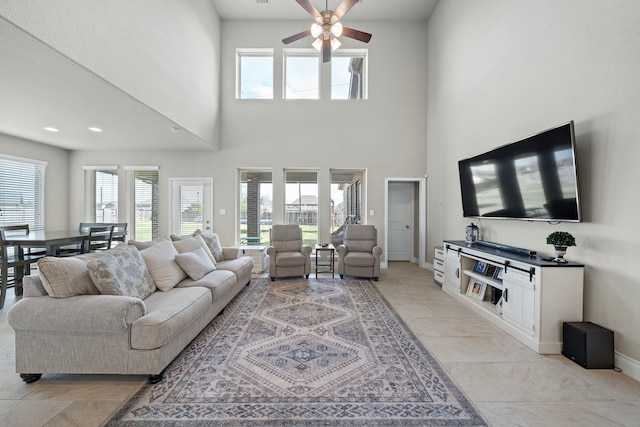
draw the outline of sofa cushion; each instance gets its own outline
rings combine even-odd
[[[155,292],[156,287],[144,261],[140,253],[135,247],[122,244],[118,246],[119,250],[112,250],[101,253],[100,256],[88,262],[87,266],[91,278],[96,287],[99,289],[101,294],[108,295],[118,295],[134,297],[144,299]]]
[[[202,248],[207,257],[212,261],[215,266],[216,262],[215,258],[201,235],[191,236],[184,238],[176,239],[172,236],[173,244],[179,254],[188,252],[192,252],[200,248]]]
[[[175,257],[178,253],[170,240],[163,240],[157,244],[142,250],[140,252],[157,287],[161,290],[166,292],[171,289],[187,276],[184,270],[176,263]]]
[[[216,269],[215,265],[209,258],[202,247],[195,250],[196,251],[182,253],[178,253],[175,257],[176,261],[179,265],[187,274],[192,280],[199,280],[206,274]]]
[[[161,238],[161,239],[149,241],[139,241],[131,239],[126,243],[135,247],[139,250],[142,250],[156,245],[161,242],[165,240],[169,240],[166,238]]]
[[[174,288],[166,292],[155,292],[144,301],[146,308],[147,314],[133,322],[131,329],[131,348],[142,350],[148,350],[162,347],[183,331],[209,308],[212,302],[211,293],[205,287],[192,287],[190,288]]]
[[[96,295],[101,293],[93,283],[87,267],[87,263],[90,258],[85,256],[77,256],[75,257],[45,257],[38,260],[38,269],[42,284],[49,296],[57,298],[63,298],[78,295]]]
[[[191,287],[203,287],[208,289],[211,293],[212,301],[217,301],[225,297],[237,282],[237,278],[234,272],[226,270],[216,270],[207,274],[200,279],[195,281],[190,279],[186,279],[179,284],[176,288]]]
[[[219,236],[215,233],[205,233],[201,231],[203,230],[197,229],[193,234],[194,236],[199,235],[202,237],[214,256],[217,262],[225,260],[222,247],[220,241]]]

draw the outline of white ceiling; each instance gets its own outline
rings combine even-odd
[[[309,19],[309,14],[294,0],[211,0],[221,19],[234,20],[294,20]],[[387,20],[398,21],[409,20],[413,21],[420,20],[427,21],[438,0],[360,0],[345,16],[342,20],[355,21],[372,21]],[[342,0],[310,0],[318,11],[324,10],[326,5],[331,10],[335,10]]]
[[[0,17],[0,57],[3,61],[0,70],[0,133],[36,141],[72,150],[129,149],[208,149],[210,145],[198,137],[182,129],[169,119],[6,20]],[[252,0],[210,0],[223,20],[305,20],[311,17],[295,0],[268,0],[267,4]],[[438,0],[363,0],[348,12],[342,21],[385,20],[395,21],[410,20],[427,20]],[[319,10],[324,10],[326,0],[312,0],[312,4]],[[51,133],[43,130],[45,126],[57,127],[61,132]],[[104,129],[103,133],[94,133],[88,130],[92,125]],[[329,0],[328,7],[334,10],[340,0]]]

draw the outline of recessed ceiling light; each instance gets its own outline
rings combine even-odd
[[[102,132],[102,129],[97,127],[89,127],[88,129],[93,132],[99,133]]]
[[[58,129],[53,127],[47,127],[49,126],[43,128],[43,129],[50,132],[56,132],[60,131]]]

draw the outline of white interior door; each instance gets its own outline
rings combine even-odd
[[[389,261],[410,261],[413,257],[414,243],[414,184],[411,182],[390,182],[388,189],[388,257]]]
[[[170,194],[171,205],[170,209],[171,215],[170,233],[181,235],[190,234],[199,229],[205,232],[212,232],[212,180],[204,178],[170,178],[171,196]]]

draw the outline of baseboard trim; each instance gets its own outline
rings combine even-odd
[[[615,358],[615,366],[619,369],[625,374],[636,380],[640,381],[640,361],[631,358],[627,356],[616,351],[614,356]]]

